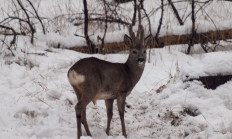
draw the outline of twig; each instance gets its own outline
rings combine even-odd
[[[127,22],[122,20],[123,19],[118,18],[120,19],[118,19],[111,17],[108,16],[107,19],[108,17],[107,22],[110,23],[116,23],[124,25],[129,25],[131,24]],[[89,18],[89,21],[105,21],[105,18],[101,17],[96,17],[98,18]]]
[[[108,13],[106,5],[106,0],[103,0],[104,5],[105,17],[105,28],[104,33],[102,39],[99,35],[98,38],[100,41],[101,39],[101,45],[99,49],[99,53],[102,53],[104,48],[104,43],[107,30],[108,26],[108,22],[107,21],[108,17],[107,13]]]
[[[18,3],[21,8],[25,14],[27,18],[27,24],[29,25],[31,33],[31,42],[33,45],[34,40],[34,36],[35,30],[30,20],[30,18],[28,14],[26,9],[24,7],[20,0],[17,0]]]
[[[0,40],[3,44],[4,46],[4,43],[7,47],[9,51],[10,49],[10,51],[13,57],[14,56],[15,56],[9,45],[3,40]]]
[[[43,99],[38,98],[38,100],[42,102],[51,108],[53,108],[53,107],[49,105],[49,104],[42,100]]]
[[[178,12],[172,1],[173,0],[168,0],[168,1],[172,8],[174,13],[180,24],[180,25],[184,25],[184,24],[181,18],[180,17]]]
[[[38,13],[34,6],[31,2],[30,0],[27,0],[29,4],[30,4],[36,15],[36,16],[40,23],[42,27],[44,35],[45,34],[46,34],[45,30],[44,25],[39,15],[38,14]]]
[[[155,36],[155,39],[157,47],[161,47],[162,46],[158,46],[159,42],[159,41],[158,37],[160,32],[163,20],[164,6],[164,0],[161,0],[161,8],[162,6],[161,11],[161,16],[159,21],[159,25],[157,29],[157,32]]]
[[[15,43],[16,39],[17,32],[16,34],[16,32],[13,28],[2,25],[0,25],[0,28],[3,28],[7,30],[11,30],[13,33],[13,37],[14,35],[13,39],[10,44],[11,44],[11,45]]]
[[[134,11],[132,21],[132,26],[134,26],[136,21],[137,7],[137,0],[134,0]]]
[[[46,56],[46,53],[33,53],[25,52],[25,51],[21,49],[21,53],[22,52],[26,54],[33,54],[42,56]]]
[[[151,26],[150,19],[146,11],[146,10],[143,5],[143,0],[140,1],[140,6],[144,13],[148,21],[149,30],[149,34],[153,34],[151,32]]]

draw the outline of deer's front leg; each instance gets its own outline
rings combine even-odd
[[[124,116],[125,107],[126,93],[121,93],[117,98],[117,104],[119,112],[121,122],[122,128],[122,132],[124,137],[127,138],[125,127]]]

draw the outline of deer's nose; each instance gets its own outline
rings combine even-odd
[[[145,59],[143,58],[138,58],[137,62],[141,62],[139,63],[144,62],[145,62]]]

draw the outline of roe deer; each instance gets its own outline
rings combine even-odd
[[[78,131],[77,134],[78,139],[82,136],[81,123],[83,124],[85,129],[88,136],[92,136],[91,135],[86,119],[86,107],[92,100],[94,104],[98,100],[105,100],[105,103],[107,111],[107,125],[106,132],[109,136],[110,125],[113,113],[113,105],[114,99],[117,99],[117,104],[121,122],[123,136],[127,137],[125,127],[124,118],[125,102],[126,98],[130,93],[136,84],[139,80],[143,72],[145,64],[146,58],[146,50],[145,46],[153,41],[152,35],[150,35],[144,39],[144,29],[140,24],[136,38],[131,26],[129,26],[129,33],[131,37],[124,35],[124,43],[130,47],[129,57],[125,63],[113,63],[98,59],[93,57],[87,58],[82,59],[77,62],[69,69],[68,74],[68,79],[70,83],[74,89],[77,96],[78,102],[75,107]]]

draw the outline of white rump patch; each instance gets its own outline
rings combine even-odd
[[[71,85],[77,85],[85,81],[85,76],[77,73],[75,70],[70,70],[72,71],[69,71],[68,75],[68,79]]]

